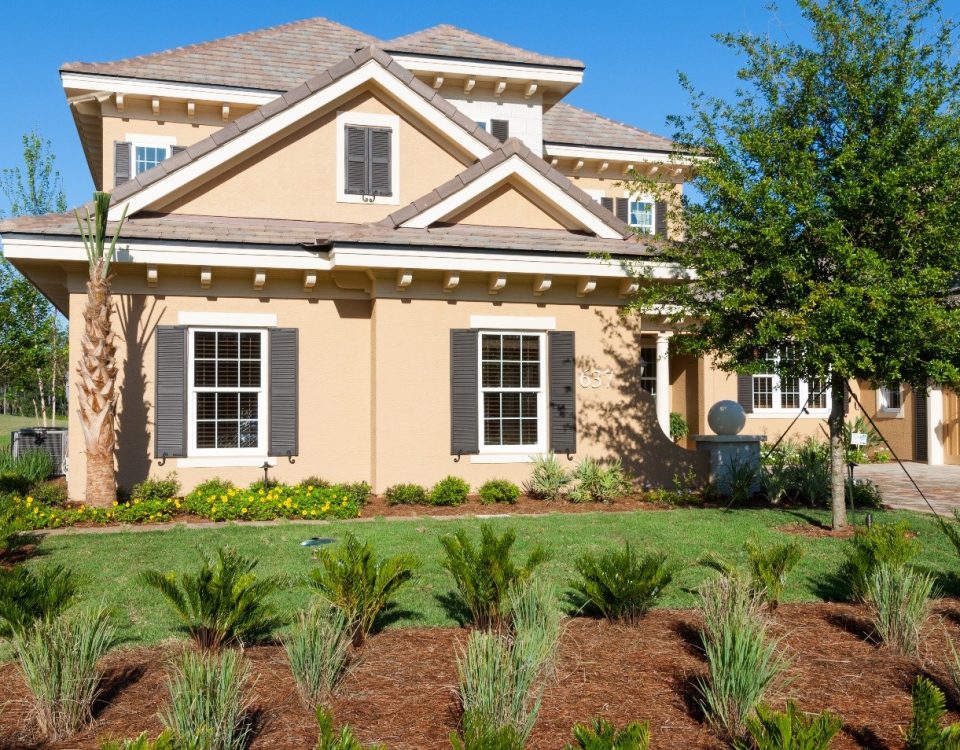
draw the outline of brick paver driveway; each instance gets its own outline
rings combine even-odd
[[[960,466],[934,466],[906,461],[904,465],[938,513],[952,515],[954,508],[960,509]],[[853,476],[862,479],[871,479],[880,489],[885,503],[896,508],[927,512],[931,511],[897,463],[892,462],[887,464],[858,465]]]

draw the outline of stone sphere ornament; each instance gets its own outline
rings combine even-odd
[[[746,424],[746,415],[742,407],[736,401],[728,400],[721,400],[714,404],[710,409],[707,416],[709,427],[718,435],[738,435]]]

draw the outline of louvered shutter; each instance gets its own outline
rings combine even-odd
[[[118,186],[131,179],[131,143],[116,141],[114,144],[114,187]]]
[[[914,413],[914,451],[913,460],[925,462],[928,461],[928,438],[927,417],[928,405],[927,394],[921,390],[913,389]]]
[[[575,353],[575,332],[559,331],[548,332],[549,379],[549,450],[553,452],[571,454],[576,452]]]
[[[490,122],[490,133],[501,142],[505,142],[509,137],[509,120],[493,119]]]
[[[475,454],[479,452],[479,420],[478,331],[471,329],[451,329],[451,451],[452,455],[467,454]]]
[[[368,131],[369,141],[368,151],[369,157],[369,192],[375,196],[391,196],[391,133],[390,129],[372,128]]]
[[[365,128],[352,126],[345,126],[345,182],[344,191],[348,194],[367,194],[367,187],[368,162],[367,155],[367,133]]]
[[[743,409],[745,413],[753,413],[753,376],[749,374],[737,374],[737,401]]]
[[[668,206],[667,201],[656,201],[655,206],[655,235],[666,238],[668,231]]]
[[[269,438],[268,455],[274,456],[298,455],[298,330],[290,328],[271,328],[269,332],[269,375],[268,398]]]
[[[614,210],[614,203],[613,198],[607,197],[601,197],[600,200],[601,205],[612,213]]]
[[[154,422],[155,454],[157,458],[187,456],[187,328],[180,326],[159,326],[156,330],[155,418]]]
[[[170,150],[171,152],[171,157],[181,152],[186,150],[187,147],[182,145],[172,145]]]
[[[615,203],[616,209],[616,216],[624,222],[629,224],[629,199],[625,198],[617,198]]]

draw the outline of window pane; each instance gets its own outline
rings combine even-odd
[[[521,385],[521,366],[519,362],[509,361],[504,361],[502,368],[502,381],[501,386],[505,388],[519,388]]]
[[[201,331],[194,334],[194,356],[198,358],[214,358],[216,350],[216,334],[212,332]]]
[[[211,360],[195,360],[194,369],[195,386],[200,387],[212,387],[216,385],[216,379],[215,374],[216,370],[215,361]]]
[[[217,386],[221,388],[238,387],[238,362],[235,360],[219,360],[217,363]]]
[[[800,380],[797,378],[781,378],[781,406],[786,409],[791,408],[796,409],[800,407]]]
[[[500,414],[500,393],[486,393],[484,396],[484,414],[486,418],[499,418]]]
[[[773,408],[773,380],[772,376],[766,375],[754,376],[753,383],[754,408],[759,409],[768,409]]]
[[[217,334],[217,356],[220,358],[225,358],[238,359],[238,334],[234,333],[221,332]]]
[[[537,418],[537,393],[522,393],[521,410],[521,416],[524,418]]]
[[[500,362],[482,362],[482,386],[485,388],[495,388],[500,387]]]
[[[501,445],[500,434],[500,424],[499,420],[486,420],[484,424],[484,444],[494,446]]]
[[[822,380],[818,379],[811,379],[808,384],[808,388],[810,400],[810,407],[818,409],[827,408],[827,394]]]
[[[484,335],[482,338],[482,359],[487,360],[498,360],[500,357],[500,337],[496,335]]]
[[[201,420],[211,420],[216,418],[216,393],[197,393],[197,418]]]
[[[521,394],[518,392],[506,392],[501,394],[501,404],[502,412],[501,416],[506,417],[520,417],[520,398]]]
[[[239,393],[239,415],[241,419],[258,419],[258,394],[254,393]]]
[[[260,349],[261,335],[258,333],[240,333],[240,357],[244,359],[249,359],[260,360]]]
[[[238,422],[226,422],[218,421],[217,426],[217,448],[226,449],[239,447],[238,442]]]
[[[640,376],[640,387],[652,396],[656,396],[656,382],[657,362],[655,349],[650,347],[643,347],[640,351],[640,361],[642,369]]]
[[[209,422],[198,422],[197,427],[197,448],[216,448],[216,427],[215,422]]]
[[[520,423],[520,419],[504,419],[502,422],[502,445],[521,445]]]
[[[536,388],[540,386],[540,372],[539,363],[524,362],[522,371],[523,381],[522,385],[526,388]]]
[[[234,393],[217,393],[217,420],[236,420],[238,417],[238,394]]]
[[[539,347],[540,341],[539,337],[525,336],[522,342],[522,356],[523,360],[528,362],[539,361]]]
[[[252,361],[240,361],[240,387],[259,387],[261,375],[260,360],[254,360]]]
[[[504,360],[519,361],[521,358],[521,337],[514,335],[506,335],[502,337],[502,356]]]
[[[527,445],[532,445],[538,443],[538,437],[537,430],[538,424],[535,419],[523,419],[521,427],[522,431],[522,444]]]
[[[258,444],[258,422],[254,421],[240,421],[239,447],[244,448],[255,448]]]

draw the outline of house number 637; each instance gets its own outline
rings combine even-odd
[[[579,383],[582,388],[587,388],[598,389],[603,387],[612,388],[613,372],[610,368],[603,370],[596,369],[581,371],[579,378]]]

